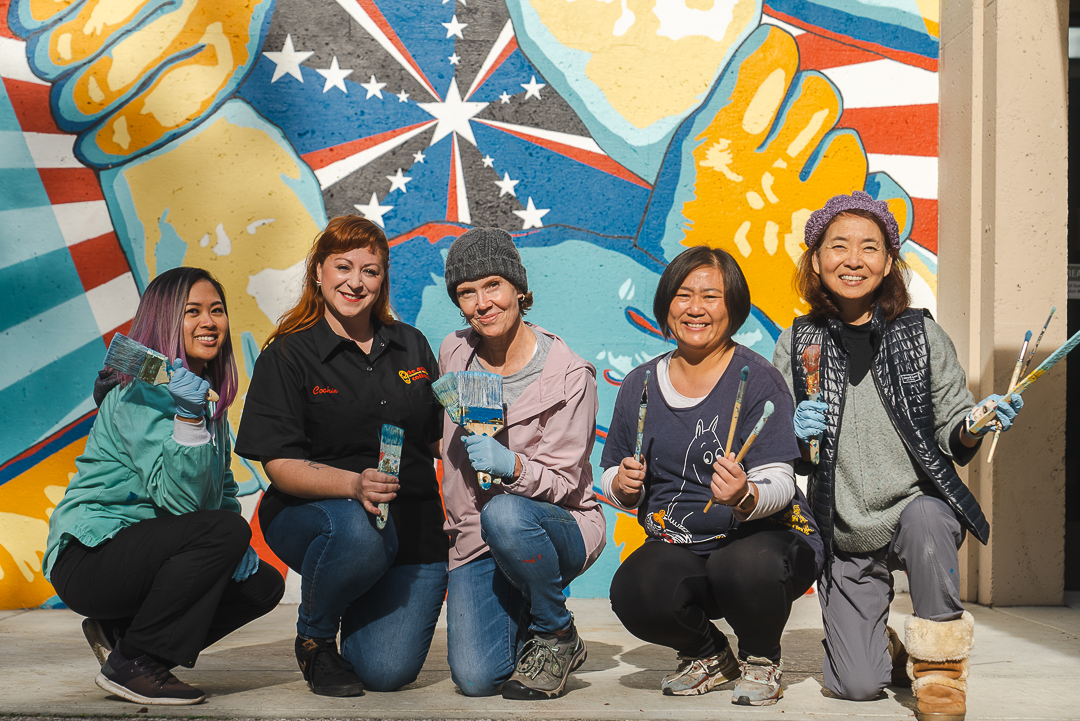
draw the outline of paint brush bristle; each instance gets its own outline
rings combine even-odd
[[[803,350],[801,358],[804,369],[808,374],[817,372],[819,368],[820,354],[820,345],[812,344]]]
[[[111,340],[104,363],[104,365],[121,373],[151,384],[160,385],[169,381],[169,361],[164,355],[150,349],[120,333],[116,333]]]
[[[461,425],[461,406],[459,396],[457,380],[457,372],[452,372],[443,375],[430,386],[437,400],[444,408],[454,424]]]

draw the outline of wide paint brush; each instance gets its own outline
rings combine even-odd
[[[1080,330],[1041,363],[1035,370],[1030,373],[1008,394],[999,400],[1009,402],[1013,395],[1021,395],[1033,384],[1046,373],[1080,343]],[[995,419],[997,415],[993,412],[994,404],[987,404],[981,407],[983,412],[977,420],[969,427],[969,433],[980,430]]]
[[[390,424],[384,424],[381,429],[380,440],[380,452],[378,470],[389,475],[397,477],[400,469],[400,463],[403,446],[404,429]],[[376,521],[377,528],[381,530],[385,527],[389,517],[389,504],[384,502],[379,504],[379,516]]]
[[[451,372],[443,375],[430,386],[439,403],[443,406],[452,422],[457,425],[461,425],[461,409],[457,383],[457,373]]]
[[[495,436],[505,425],[503,406],[503,377],[499,374],[483,371],[459,371],[457,381],[461,411],[461,425],[473,435]],[[492,483],[501,483],[501,479],[495,478],[484,472],[476,472],[481,489],[488,490]]]
[[[735,463],[741,463],[753,443],[761,432],[774,410],[774,404],[770,401],[765,401],[763,412],[747,440],[740,450],[735,459]],[[713,504],[714,499],[710,499],[705,507],[704,512],[707,513]]]
[[[637,433],[634,457],[635,461],[641,462],[641,455],[643,439],[644,425],[647,409],[648,399],[647,388],[651,370],[646,370],[644,384],[640,401]]]
[[[1025,358],[1032,335],[1030,330],[1026,332],[1024,341],[1009,384],[1009,394],[1013,391],[1016,385],[1025,362]],[[999,427],[994,434],[987,460],[988,464],[992,463],[996,448],[1002,431]]]
[[[748,366],[744,366],[741,371],[739,384],[736,399],[733,410],[732,418],[726,443],[724,447],[725,454],[731,452],[732,445],[734,440],[737,424],[741,411],[741,407],[743,399],[749,371]]]
[[[154,385],[162,385],[170,382],[172,371],[169,360],[163,355],[119,333],[115,333],[111,340],[104,363],[105,366],[141,381]],[[214,402],[218,401],[218,394],[211,388],[207,394],[207,400]]]
[[[808,346],[802,353],[801,360],[806,376],[806,391],[809,401],[817,401],[820,393],[819,374],[820,345],[814,344]],[[810,462],[817,465],[820,459],[820,439],[816,436],[809,440]]]

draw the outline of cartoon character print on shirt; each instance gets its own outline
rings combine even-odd
[[[697,421],[695,434],[688,446],[681,475],[682,481],[678,493],[671,499],[666,508],[650,514],[646,519],[646,531],[649,535],[672,543],[687,544],[693,541],[692,533],[686,526],[686,520],[697,511],[691,510],[679,518],[677,508],[680,498],[688,482],[694,482],[707,488],[711,486],[712,466],[716,459],[725,455],[722,444],[716,432],[719,416],[715,416],[706,428],[702,418]],[[694,497],[691,507],[701,506]]]

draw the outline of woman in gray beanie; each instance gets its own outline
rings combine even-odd
[[[500,229],[476,227],[453,242],[446,260],[445,278],[448,293],[469,326],[446,337],[439,351],[440,374],[471,369],[502,375],[506,427],[493,437],[471,436],[444,416],[442,488],[451,543],[447,602],[449,662],[453,680],[467,696],[488,696],[501,690],[505,699],[543,699],[561,696],[568,676],[586,659],[586,648],[566,607],[563,589],[597,559],[606,540],[606,523],[592,486],[591,457],[598,404],[594,369],[555,335],[522,319],[532,303],[526,272],[510,234]],[[477,480],[479,470],[503,480],[483,490]]]

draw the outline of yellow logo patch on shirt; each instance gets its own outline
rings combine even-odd
[[[410,384],[416,380],[427,379],[430,377],[426,367],[420,366],[413,370],[403,370],[399,371],[398,375],[406,384]]]

